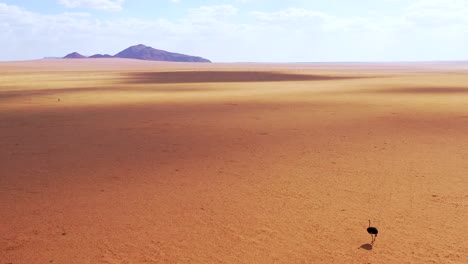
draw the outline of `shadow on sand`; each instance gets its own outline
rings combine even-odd
[[[373,248],[373,245],[371,244],[364,244],[360,246],[361,249],[370,250],[374,249]]]
[[[27,90],[14,90],[0,91],[0,102],[3,100],[13,99],[25,97],[48,96],[57,96],[60,94],[71,94],[87,92],[89,93],[92,92],[196,92],[211,91],[215,89],[196,87],[146,87],[142,88],[138,87],[81,87],[75,88],[71,87],[69,88],[41,89]],[[219,87],[218,90],[222,90]]]
[[[145,72],[129,73],[124,80],[126,83],[133,84],[159,84],[182,83],[210,83],[243,82],[268,82],[291,81],[316,81],[339,80],[365,78],[367,77],[345,76],[315,75],[303,74],[295,74],[276,72],[248,71],[181,71],[177,72]]]
[[[460,87],[410,87],[406,88],[399,88],[389,89],[375,90],[371,90],[365,91],[366,93],[370,92],[370,93],[393,94],[411,94],[415,95],[420,94],[442,94],[440,95],[447,94],[445,95],[452,94],[464,94],[468,93],[468,88]]]
[[[179,87],[173,86],[169,87],[155,86],[146,86],[140,87],[130,86],[127,84],[180,84],[203,83],[224,83],[247,82],[276,82],[299,81],[325,81],[370,78],[365,76],[338,76],[326,75],[296,74],[280,72],[252,71],[178,71],[174,72],[143,72],[125,73],[120,76],[119,82],[125,86],[93,87],[72,87],[49,89],[22,89],[18,90],[13,87],[10,91],[7,87],[0,87],[0,100],[6,100],[24,97],[47,96],[55,96],[59,94],[65,94],[87,92],[113,92],[117,91],[122,92],[191,92],[218,91],[227,88],[223,87],[210,88],[206,87]]]

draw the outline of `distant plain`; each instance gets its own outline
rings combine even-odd
[[[163,63],[120,59],[81,59],[77,60],[47,60],[0,63],[0,263],[351,263],[465,263],[468,259],[468,143],[468,63],[257,64],[253,63],[220,64]],[[369,218],[380,232],[372,248],[366,230]]]

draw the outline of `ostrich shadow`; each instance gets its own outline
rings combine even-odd
[[[373,249],[373,245],[371,244],[367,244],[367,243],[362,245],[361,244],[360,249],[371,250]]]

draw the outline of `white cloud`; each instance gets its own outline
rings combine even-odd
[[[202,6],[198,8],[192,9],[190,9],[188,17],[190,18],[188,19],[199,20],[219,20],[224,19],[237,14],[239,10],[231,5],[216,5],[214,6]]]
[[[274,24],[286,28],[303,29],[307,31],[318,30],[318,31],[329,32],[333,31],[337,32],[352,31],[360,31],[389,30],[392,25],[390,19],[370,17],[340,17],[313,10],[297,8],[289,8],[275,12],[254,12],[251,14],[259,23],[266,24]]]
[[[58,0],[58,2],[68,8],[84,8],[95,9],[113,11],[118,11],[122,9],[122,6],[125,0]]]
[[[304,9],[300,8],[290,8],[275,12],[253,12],[257,19],[267,22],[280,21],[300,21],[321,20],[326,20],[332,17],[322,12],[311,10]]]
[[[448,27],[456,25],[464,25],[468,24],[468,1],[464,0],[420,0],[413,3],[408,7],[406,17],[418,25],[429,27]]]

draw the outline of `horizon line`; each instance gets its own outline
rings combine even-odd
[[[360,63],[364,64],[383,63],[468,63],[468,59],[461,59],[459,60],[393,60],[371,61],[310,61],[283,61],[285,62],[277,61],[211,61],[211,63],[228,64],[239,64],[243,63],[250,64],[345,64]],[[200,62],[183,62],[167,61],[147,60],[128,58],[121,58],[117,57],[107,58],[67,58],[50,56],[36,59],[14,60],[0,60],[0,63],[7,62],[28,62],[46,60],[96,60],[119,59],[123,59],[141,61],[157,62],[178,63],[189,63],[200,64]]]

